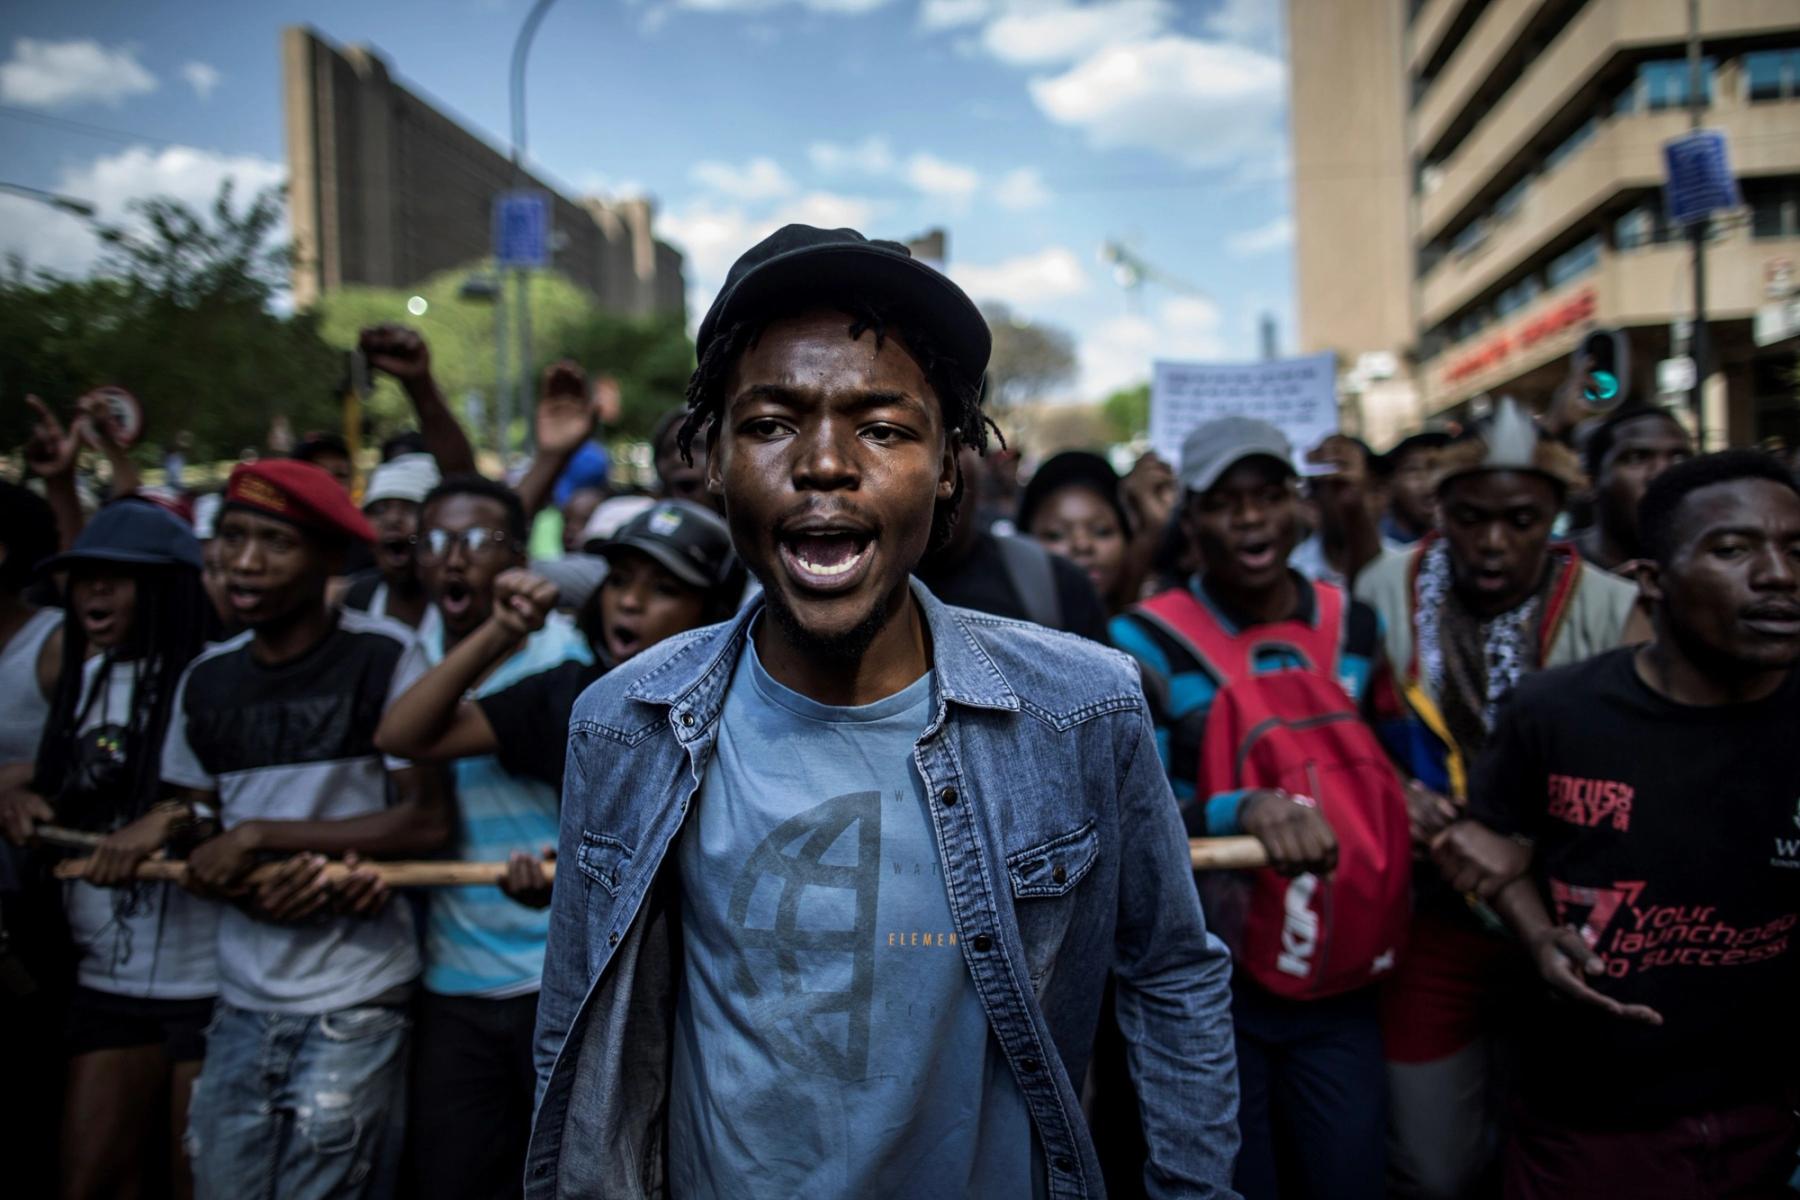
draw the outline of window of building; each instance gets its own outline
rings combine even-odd
[[[1546,269],[1546,278],[1550,288],[1557,288],[1596,268],[1599,260],[1601,238],[1595,233],[1551,260]]]
[[[1755,239],[1800,238],[1800,177],[1770,179],[1750,179],[1742,182],[1745,203],[1750,210],[1751,235]]]
[[[1526,306],[1538,297],[1544,290],[1542,282],[1538,275],[1534,273],[1521,279],[1498,294],[1494,302],[1494,309],[1496,316],[1502,319]]]
[[[1542,169],[1545,174],[1552,173],[1569,157],[1593,139],[1599,130],[1599,117],[1590,117],[1563,141],[1544,156]]]
[[[1614,100],[1610,110],[1615,116],[1639,112],[1652,112],[1685,107],[1690,103],[1689,67],[1685,57],[1640,63],[1635,74]],[[1701,97],[1703,104],[1711,105],[1716,61],[1709,56],[1701,59]]]
[[[1743,64],[1747,98],[1752,104],[1800,97],[1800,48],[1751,52],[1743,56]]]
[[[1490,211],[1495,220],[1505,220],[1515,214],[1522,205],[1532,179],[1528,175],[1518,180],[1495,200]]]
[[[1479,247],[1486,240],[1487,230],[1485,218],[1478,217],[1461,228],[1451,240],[1451,253],[1460,256],[1467,255]]]

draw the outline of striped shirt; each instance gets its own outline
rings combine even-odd
[[[436,994],[500,999],[535,992],[540,986],[550,913],[516,903],[495,887],[437,888],[430,894],[425,943],[425,988]],[[455,856],[469,861],[505,861],[515,849],[535,855],[558,842],[559,792],[542,781],[507,772],[492,755],[458,760],[452,771],[460,821]],[[475,688],[476,697],[494,694],[530,676],[569,661],[588,663],[593,659],[586,641],[566,617],[553,613],[547,624]],[[445,652],[440,624],[420,637],[413,652],[427,669],[440,663]]]

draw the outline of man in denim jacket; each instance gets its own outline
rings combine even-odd
[[[572,718],[556,893],[536,1038],[541,1094],[527,1165],[527,1196],[1101,1196],[1104,1187],[1077,1099],[1109,970],[1149,1150],[1145,1184],[1154,1196],[1230,1196],[1237,1097],[1225,949],[1207,933],[1188,867],[1184,830],[1158,758],[1136,671],[1124,656],[1070,636],[942,605],[910,576],[955,509],[958,447],[986,445],[980,398],[990,334],[962,291],[898,247],[850,232],[787,226],[740,258],[702,325],[683,444],[706,437],[708,487],[723,499],[735,546],[765,591],[732,622],[669,639],[604,677],[579,699]]]

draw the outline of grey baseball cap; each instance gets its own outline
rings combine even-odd
[[[1180,459],[1179,478],[1184,487],[1195,492],[1205,492],[1215,485],[1221,476],[1243,459],[1260,456],[1274,458],[1291,474],[1297,474],[1292,458],[1292,449],[1285,435],[1275,426],[1267,422],[1243,416],[1226,416],[1209,421],[1193,429],[1183,441]]]

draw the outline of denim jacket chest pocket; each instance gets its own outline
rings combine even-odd
[[[1025,950],[1033,989],[1039,991],[1053,968],[1080,901],[1077,889],[1099,858],[1100,840],[1094,821],[1091,817],[1074,829],[1007,856],[1006,864],[1013,897],[1015,914]]]
[[[615,907],[626,882],[635,851],[619,838],[583,828],[575,864],[585,887],[586,940],[590,964],[602,962],[610,948],[609,942],[615,918]]]

